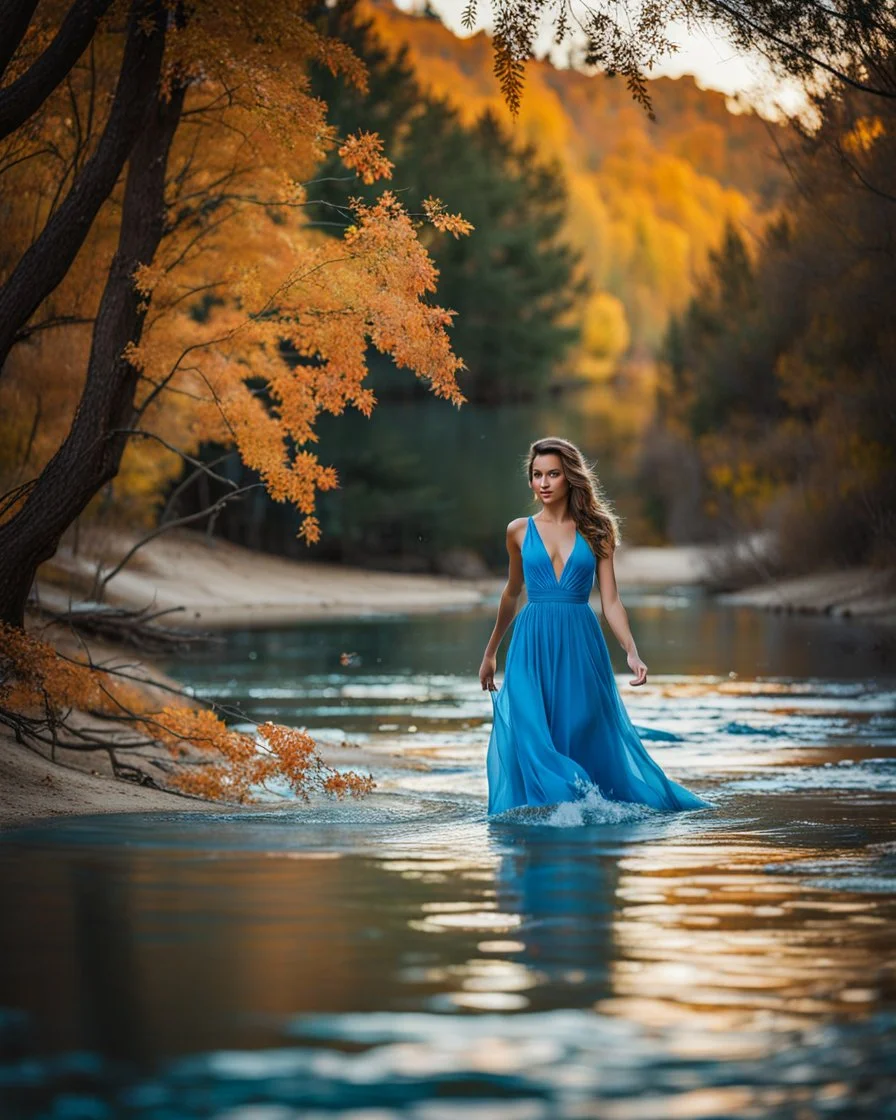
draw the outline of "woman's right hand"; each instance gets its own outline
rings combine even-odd
[[[497,691],[497,687],[495,684],[494,677],[496,670],[496,656],[490,656],[486,655],[483,659],[479,672],[479,677],[482,690]]]

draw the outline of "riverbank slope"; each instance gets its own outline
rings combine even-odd
[[[470,608],[495,600],[504,582],[500,576],[465,577],[372,570],[314,561],[300,561],[258,553],[196,532],[180,530],[148,542],[107,584],[105,602],[126,608],[170,611],[164,625],[197,630],[275,626],[334,617],[359,617]],[[896,623],[896,571],[862,568],[770,580],[719,596],[725,604],[780,611],[822,613],[890,624]],[[718,586],[718,574],[732,562],[743,571],[749,569],[737,550],[701,544],[657,547],[620,547],[615,567],[620,588],[679,586]],[[96,551],[86,547],[77,554],[63,548],[41,571],[36,587],[37,603],[59,613],[90,594],[97,565]],[[134,544],[134,539],[120,535],[104,542],[104,562],[109,572]]]
[[[729,606],[744,606],[787,613],[822,613],[845,619],[851,618],[889,625],[896,625],[896,572],[888,569],[874,569],[865,567],[842,571],[823,572],[776,580],[718,596],[719,601]]]
[[[309,561],[299,561],[253,552],[233,544],[190,531],[176,531],[149,542],[108,583],[104,601],[120,607],[170,611],[164,625],[201,630],[273,626],[323,618],[462,609],[479,605],[499,594],[504,580],[496,576],[462,577],[373,570]],[[616,567],[621,586],[698,584],[707,578],[709,551],[703,546],[620,549]],[[97,565],[96,555],[86,548],[77,554],[63,548],[42,570],[36,587],[37,603],[58,612],[89,595]],[[122,535],[108,545],[104,560],[108,572],[135,542]]]

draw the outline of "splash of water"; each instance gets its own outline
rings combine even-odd
[[[526,824],[554,828],[574,828],[600,824],[616,824],[657,818],[661,815],[658,811],[639,803],[617,801],[605,797],[596,785],[582,785],[582,797],[575,800],[544,806],[527,806],[509,810],[492,818],[501,822]]]

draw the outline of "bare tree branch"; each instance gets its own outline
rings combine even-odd
[[[263,483],[254,483],[235,490],[223,496],[211,505],[202,510],[161,525],[139,540],[112,569],[98,581],[96,599],[101,600],[104,589],[111,579],[120,572],[138,550],[154,539],[169,530],[187,525],[207,517],[212,517],[231,501],[245,493],[263,486]]]

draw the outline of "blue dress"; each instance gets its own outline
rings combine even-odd
[[[501,688],[491,692],[494,719],[487,754],[489,814],[523,806],[549,805],[580,799],[595,785],[603,797],[672,811],[710,807],[710,803],[668,778],[646,751],[622,703],[600,624],[588,601],[595,579],[595,556],[587,540],[579,532],[559,580],[537,528],[529,517],[521,552],[528,601],[515,619]]]

